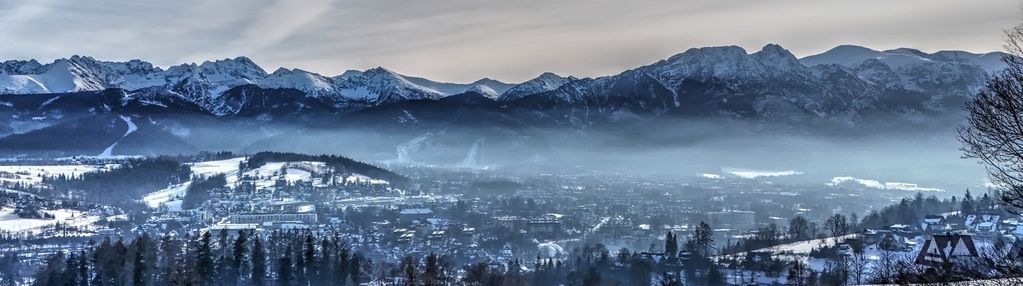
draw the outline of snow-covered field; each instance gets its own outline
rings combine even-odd
[[[241,176],[246,176],[256,178],[256,184],[257,188],[273,187],[281,172],[283,166],[285,170],[284,179],[291,183],[302,181],[308,181],[312,178],[310,171],[323,172],[327,170],[324,162],[310,162],[302,161],[300,162],[270,162],[258,168],[244,172]],[[226,174],[227,186],[235,186],[238,180],[239,168],[240,163],[248,158],[242,157],[228,159],[193,163],[189,164],[194,177],[206,177],[218,174]]]
[[[828,246],[833,246],[849,238],[855,237],[858,234],[850,234],[839,237],[831,237],[827,238],[802,241],[779,245],[762,249],[757,251],[763,251],[775,253],[786,253],[808,255],[813,249]]]
[[[56,219],[39,219],[21,218],[16,215],[13,208],[5,207],[0,210],[0,230],[10,232],[25,232],[36,233],[41,232],[44,228],[52,226],[58,223],[71,226],[82,227],[88,227],[97,221],[98,217],[76,210],[61,209],[44,212],[54,215]]]
[[[746,179],[754,179],[762,177],[777,177],[799,175],[803,174],[803,172],[792,170],[775,171],[765,170],[744,169],[740,168],[722,168],[722,172]]]
[[[148,194],[143,197],[143,202],[152,208],[158,208],[162,205],[167,205],[169,210],[180,210],[180,201],[185,195],[187,190],[191,183],[191,180],[183,183],[172,185],[164,189]],[[172,206],[177,206],[177,208],[172,208]]]
[[[826,184],[829,186],[839,186],[839,185],[852,183],[861,185],[865,187],[883,190],[896,190],[918,192],[942,192],[945,190],[936,188],[920,187],[919,185],[911,183],[893,182],[882,182],[877,180],[856,178],[857,177],[843,176],[832,178],[831,182]]]
[[[386,185],[390,183],[384,180],[374,179],[363,175],[357,174],[352,174],[345,177],[344,180],[345,184],[363,184],[382,185]]]
[[[194,176],[199,177],[207,177],[218,174],[225,174],[228,185],[234,185],[237,181],[237,175],[239,171],[239,167],[240,163],[246,160],[246,157],[238,157],[229,159],[191,163],[189,165]]]
[[[708,179],[723,179],[723,176],[719,175],[720,174],[702,173],[698,173],[697,176]]]
[[[0,166],[0,181],[5,182],[19,182],[27,184],[39,184],[44,177],[61,175],[68,176],[77,176],[85,173],[111,169],[116,167],[116,164],[108,164],[106,165],[38,165],[34,166],[28,165],[14,165]]]
[[[321,162],[309,162],[304,161],[300,162],[269,162],[258,168],[247,171],[243,173],[243,177],[257,178],[254,182],[257,189],[262,189],[271,187],[275,185],[277,179],[281,177],[282,170],[284,170],[283,179],[289,183],[302,182],[311,181],[312,177],[311,171],[325,171],[325,163]]]
[[[325,174],[330,170],[324,162],[303,161],[293,162],[269,162],[260,167],[240,173],[239,165],[248,158],[242,157],[228,159],[189,163],[194,177],[207,177],[223,173],[226,177],[226,185],[233,187],[238,185],[240,178],[248,178],[254,183],[257,190],[272,188],[280,178],[290,183],[305,182],[312,182],[315,186],[319,181],[314,182],[313,173]],[[148,194],[141,199],[150,208],[158,208],[164,205],[169,210],[180,210],[181,200],[185,195],[191,181],[170,186]],[[346,184],[357,184],[388,185],[389,182],[357,174],[340,174],[336,180],[342,180]]]

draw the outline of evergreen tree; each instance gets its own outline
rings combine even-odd
[[[213,260],[213,252],[211,244],[211,236],[209,231],[202,233],[196,254],[196,265],[197,285],[206,285],[212,283],[215,273],[215,266]]]
[[[353,283],[352,285],[358,285],[363,280],[361,279],[362,271],[361,273],[362,268],[363,258],[361,254],[357,253],[352,256],[350,260],[349,274],[351,278]]]
[[[46,259],[45,263],[42,269],[33,275],[33,285],[44,286],[59,286],[64,285],[63,274],[65,267],[65,254],[61,251],[60,251]]]
[[[666,235],[665,246],[665,250],[666,254],[670,257],[676,257],[678,253],[678,241],[676,236],[673,232],[669,231]]]
[[[718,266],[717,263],[712,263],[709,268],[707,274],[707,284],[711,286],[716,286],[725,285],[725,279]]]
[[[143,236],[137,239],[132,242],[132,252],[134,252],[132,267],[132,285],[139,286],[146,285],[146,278],[148,266],[148,262],[145,256],[147,244],[148,235],[144,234]]]
[[[417,278],[417,272],[415,263],[414,259],[410,256],[405,256],[402,261],[401,267],[402,275],[404,279],[404,285],[409,286],[416,286],[418,281]]]
[[[304,253],[305,271],[302,281],[306,284],[310,281],[310,279],[318,276],[318,268],[316,256],[315,241],[311,233],[305,233]]]
[[[714,244],[713,235],[713,231],[709,225],[701,221],[697,227],[694,232],[693,240],[693,244],[696,250],[700,256],[706,258],[712,256],[712,251]]]
[[[290,252],[285,254],[279,258],[278,264],[277,277],[278,285],[283,286],[288,286],[292,285],[293,274],[292,272],[293,266]]]
[[[961,202],[961,205],[960,210],[963,215],[971,214],[975,212],[976,211],[973,197],[969,189],[967,189],[964,197]]]
[[[181,250],[181,245],[178,240],[169,235],[163,235],[160,240],[160,256],[161,260],[159,268],[159,277],[154,280],[159,285],[170,285],[172,276],[174,275],[175,268],[177,261],[178,255]]]
[[[266,255],[262,245],[261,239],[257,236],[255,236],[251,248],[251,263],[252,261],[251,279],[252,285],[263,286],[266,278]]]
[[[244,282],[248,275],[247,270],[248,260],[246,255],[248,252],[247,246],[248,242],[248,231],[240,231],[232,246],[233,253],[228,273],[223,274],[229,278],[229,282],[233,284],[248,284]]]

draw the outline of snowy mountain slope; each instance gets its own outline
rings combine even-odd
[[[320,114],[343,114],[369,107],[421,100],[435,100],[468,92],[496,98],[519,116],[536,116],[554,118],[561,124],[588,125],[603,121],[619,122],[656,116],[721,116],[733,118],[791,121],[825,119],[853,124],[871,114],[893,114],[904,116],[954,111],[994,73],[1004,66],[998,61],[1004,53],[978,54],[954,51],[944,51],[930,54],[911,49],[878,51],[856,46],[840,46],[821,54],[798,59],[781,46],[771,44],[751,53],[738,46],[693,48],[660,61],[613,75],[590,79],[580,79],[545,73],[531,80],[515,85],[485,78],[469,84],[436,82],[423,78],[402,75],[384,68],[345,72],[341,75],[330,77],[298,69],[281,68],[269,74],[246,57],[171,66],[165,70],[143,61],[109,62],[78,56],[43,64],[33,60],[0,62],[0,94],[62,93],[116,88],[128,91],[121,104],[136,104],[152,111],[158,108],[196,110],[217,116],[238,116],[268,120],[298,116],[313,111]],[[82,104],[92,109],[111,110],[110,105]],[[457,99],[444,104],[466,104]],[[68,110],[54,111],[53,115],[65,114]]]
[[[571,81],[576,80],[576,77],[563,77],[550,72],[545,72],[537,77],[517,85],[502,93],[499,100],[504,101],[509,101],[516,100],[529,95],[552,91]]]
[[[515,86],[515,84],[511,84],[492,79],[485,78],[469,83],[456,83],[438,82],[423,78],[403,75],[405,79],[417,85],[435,90],[447,95],[454,95],[469,91],[471,89],[476,86],[484,86],[495,91],[499,94]]]
[[[881,52],[854,46],[841,46],[821,55],[798,59],[782,47],[771,44],[752,54],[737,46],[693,48],[664,60],[615,75],[592,79],[576,80],[550,91],[523,96],[518,101],[506,93],[502,100],[527,102],[529,107],[545,109],[566,125],[588,125],[595,121],[615,121],[667,114],[671,116],[709,116],[791,122],[803,122],[820,119],[846,125],[854,125],[866,117],[881,114],[919,120],[922,113],[948,114],[961,108],[961,104],[983,84],[1000,67],[990,61],[994,54],[979,55],[962,52],[946,52],[927,54],[911,49],[900,49]]]
[[[343,78],[339,77],[334,79],[341,79],[336,82],[336,87],[341,96],[350,99],[376,104],[421,99],[436,99],[441,97],[445,94],[439,91],[415,84],[399,74],[381,67],[367,70],[359,74]]]
[[[850,68],[856,67],[870,60],[878,60],[895,70],[908,70],[920,65],[937,64],[950,64],[976,66],[989,73],[1000,71],[1007,66],[1000,60],[1008,54],[1000,52],[994,52],[979,54],[961,51],[941,51],[930,54],[914,49],[902,48],[883,51],[879,51],[859,46],[847,45],[842,45],[822,53],[805,57],[798,61],[807,66],[813,66],[825,64],[836,64]]]
[[[488,86],[480,84],[481,85],[475,85],[466,90],[465,92],[469,92],[476,93],[480,94],[488,98],[497,99],[501,94]]]
[[[317,74],[298,69],[288,70],[290,69],[281,68],[267,76],[256,80],[256,84],[262,87],[273,88],[290,88],[299,90],[313,96],[328,96],[337,93],[333,79]]]

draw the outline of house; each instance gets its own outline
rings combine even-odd
[[[968,231],[983,234],[989,234],[997,232],[999,229],[1000,219],[1000,215],[994,214],[970,214],[965,217],[964,225]]]
[[[953,234],[946,234],[942,235],[933,235],[930,240],[925,241],[915,261],[918,264],[935,267],[945,265],[959,259],[978,256],[978,252],[971,236],[967,235]]]
[[[538,217],[530,219],[527,223],[527,229],[530,233],[543,234],[552,234],[561,231],[561,224],[560,217],[551,215],[546,215],[544,216]]]
[[[407,208],[399,211],[399,221],[407,224],[412,222],[417,221],[421,222],[427,218],[433,217],[433,211],[428,208]]]
[[[878,247],[885,250],[892,251],[898,251],[910,248],[910,242],[905,236],[900,233],[894,232],[887,232],[882,235],[878,243]]]
[[[946,222],[945,218],[939,215],[927,215],[920,221],[919,226],[920,230],[926,233],[937,232],[943,232],[948,230],[948,226]]]

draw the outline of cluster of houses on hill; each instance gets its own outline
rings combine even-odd
[[[865,234],[868,241],[877,242],[880,247],[892,250],[906,250],[918,248],[926,238],[934,235],[955,234],[981,238],[987,240],[1004,239],[1002,240],[1013,242],[1023,237],[1023,218],[995,212],[986,212],[961,215],[957,213],[951,213],[943,215],[926,215],[915,224],[896,224],[880,229],[866,229]]]
[[[864,240],[877,243],[879,249],[895,251],[916,251],[915,263],[933,267],[949,265],[957,260],[974,258],[979,256],[977,241],[996,241],[1015,242],[1023,237],[1023,217],[996,212],[978,212],[969,214],[951,213],[940,215],[926,215],[913,225],[896,224],[883,229],[869,229],[865,231]]]

